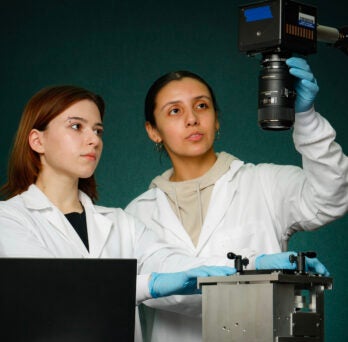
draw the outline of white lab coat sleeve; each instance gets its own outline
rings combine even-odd
[[[136,239],[135,250],[138,261],[138,273],[146,276],[140,279],[138,275],[137,281],[142,280],[142,284],[137,284],[137,305],[146,300],[144,304],[156,308],[166,308],[164,310],[176,312],[191,316],[196,316],[201,314],[201,295],[173,296],[162,298],[145,300],[151,298],[145,294],[146,277],[153,272],[176,272],[185,270],[203,265],[221,265],[233,267],[233,262],[227,258],[217,257],[201,258],[190,256],[185,249],[181,249],[170,245],[160,240],[156,234],[135,218],[136,225],[139,227],[136,230]]]
[[[175,312],[189,316],[197,317],[201,317],[201,312],[202,300],[201,295],[187,295],[183,296],[179,295],[165,297],[156,299],[152,299],[151,295],[149,291],[149,282],[150,274],[146,274],[137,276],[136,297],[136,305],[144,304],[151,307],[168,311]]]
[[[150,307],[154,309],[158,309],[176,313],[187,316],[196,318],[201,317],[202,313],[202,297],[199,293],[195,295],[176,295],[160,298],[154,299],[150,299],[143,302],[145,305]],[[219,265],[225,265],[229,266],[234,267],[234,262],[226,258],[214,257],[210,257],[206,258],[198,258],[198,260],[208,260],[204,263],[208,264],[215,263]],[[249,250],[248,252],[244,250],[243,256],[248,257],[249,261],[248,269],[255,269],[255,253]]]
[[[327,120],[312,109],[307,112],[296,114],[296,120],[293,134],[295,147],[302,156],[303,168],[292,166],[269,165],[265,164],[261,167],[259,177],[265,193],[271,204],[275,222],[278,222],[278,227],[285,227],[286,231],[281,232],[289,236],[299,230],[312,230],[324,225],[344,215],[348,209],[348,159],[343,153],[341,148],[335,141],[335,132]]]
[[[142,303],[144,301],[148,299],[152,298],[150,293],[149,290],[149,280],[151,275],[149,274],[143,274],[137,276],[136,291],[136,305],[138,305]]]
[[[199,293],[194,295],[179,295],[164,297],[163,298],[151,299],[144,301],[145,305],[153,308],[177,313],[183,315],[191,317],[201,317],[202,313],[202,297]]]
[[[138,273],[147,276],[153,272],[176,272],[185,270],[203,265],[221,265],[233,267],[233,262],[225,258],[219,257],[199,258],[188,255],[187,251],[170,245],[160,240],[156,234],[135,218],[136,225],[138,226],[136,236],[135,251],[138,262]],[[158,308],[164,308],[168,311],[178,312],[188,315],[196,316],[201,314],[201,295],[193,295],[189,296],[172,296],[161,298],[148,300],[143,303]],[[144,289],[146,285],[145,278],[142,278],[143,283],[137,286],[137,304],[144,300],[152,297],[146,297]],[[141,279],[138,275],[137,281]]]
[[[19,211],[3,203],[0,208],[0,257],[23,257],[52,258],[54,256],[45,246],[40,240],[38,236],[31,230],[26,227],[32,226],[32,222]]]
[[[190,256],[186,250],[177,246],[173,246],[161,240],[154,231],[148,228],[141,222],[134,218],[135,223],[138,227],[136,230],[135,255],[138,261],[138,274],[148,274],[154,272],[177,272],[186,270],[204,265],[227,266],[233,267],[233,262],[225,258],[215,256],[207,258],[201,258]]]
[[[341,146],[335,141],[336,133],[327,120],[313,109],[308,112],[297,114],[294,131],[293,135],[296,149],[302,156],[302,162],[307,181],[306,183],[309,190],[303,194],[308,196],[307,202],[312,202],[317,209],[316,218],[319,224],[322,224],[342,216],[348,211],[348,158],[343,152]]]

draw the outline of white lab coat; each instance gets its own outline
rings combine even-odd
[[[173,211],[164,193],[158,188],[150,189],[129,204],[126,211],[136,216],[168,242],[175,246],[182,246],[193,256],[225,256],[229,251],[248,257],[250,261],[249,268],[254,268],[255,256],[265,253],[276,253],[286,250],[289,237],[295,232],[301,230],[312,230],[344,215],[348,209],[348,158],[343,154],[339,145],[334,142],[335,132],[327,121],[317,113],[312,110],[305,113],[297,114],[293,136],[296,148],[303,155],[303,169],[292,166],[282,166],[270,164],[245,164],[237,159],[231,163],[230,168],[216,183],[213,189],[208,209],[197,246],[193,245],[189,236]],[[144,303],[157,309],[149,314],[151,309],[145,309],[148,318],[153,319],[153,326],[146,328],[153,333],[148,340],[154,342],[198,342],[202,340],[201,329],[201,304],[193,297],[191,306],[180,305],[180,295],[155,302],[151,300]]]
[[[208,261],[189,257],[181,250],[169,246],[159,241],[157,236],[142,223],[120,209],[103,207],[94,205],[88,196],[82,192],[79,193],[81,203],[85,208],[89,241],[89,252],[74,229],[65,217],[35,185],[31,185],[27,191],[8,200],[0,202],[0,257],[28,257],[61,258],[136,258],[138,263],[138,273],[137,286],[137,301],[150,298],[148,287],[148,274],[154,271],[161,272],[168,272],[186,269],[203,264],[214,264],[219,265],[224,264],[224,258],[219,260],[212,258]],[[136,325],[135,341],[141,341],[139,324],[137,320]]]

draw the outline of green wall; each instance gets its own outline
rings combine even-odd
[[[143,99],[150,84],[160,75],[171,70],[188,69],[201,75],[209,81],[215,90],[221,110],[220,117],[222,128],[216,150],[225,150],[248,162],[271,162],[283,164],[300,164],[300,158],[294,149],[290,132],[266,132],[259,129],[256,122],[257,81],[259,66],[257,58],[248,58],[237,50],[237,27],[238,5],[247,2],[228,0],[208,1],[180,0],[116,1],[98,0],[13,0],[0,4],[0,75],[1,93],[0,110],[2,123],[0,127],[0,183],[5,181],[8,152],[24,105],[35,92],[44,86],[56,84],[73,84],[83,86],[103,95],[107,104],[105,123],[105,146],[102,160],[97,172],[100,195],[100,204],[123,207],[134,197],[144,191],[152,178],[169,166],[168,160],[159,158],[143,130]],[[348,317],[346,282],[348,278],[346,242],[348,235],[348,221],[347,216],[314,233],[299,233],[292,239],[291,247],[298,250],[316,250],[334,278],[334,290],[326,293],[326,341],[343,341],[348,339],[347,327]],[[337,141],[342,145],[344,152],[348,152],[347,107],[348,57],[341,52],[320,43],[318,53],[308,57],[321,89],[316,102],[316,109],[327,117],[337,131]],[[319,23],[337,28],[348,24],[347,8],[344,1],[307,1],[318,6]]]

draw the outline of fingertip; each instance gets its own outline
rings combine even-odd
[[[228,276],[232,275],[236,273],[236,269],[232,269],[226,272],[225,273],[226,276]]]
[[[322,265],[322,274],[325,276],[329,276],[330,274],[330,273],[326,267],[322,264],[321,267]]]
[[[292,66],[298,68],[302,68],[306,69],[310,67],[309,66],[306,60],[302,58],[298,57],[291,57],[286,60],[286,64],[289,66]]]
[[[329,272],[325,266],[317,259],[316,260],[318,264],[314,268],[316,273],[320,274],[324,276],[329,276],[330,273]]]

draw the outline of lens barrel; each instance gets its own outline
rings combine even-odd
[[[295,78],[289,73],[289,69],[285,62],[288,56],[272,53],[273,54],[263,55],[259,77],[258,115],[258,123],[261,128],[267,130],[286,130],[291,128],[295,120],[295,103],[296,93],[294,87]]]

